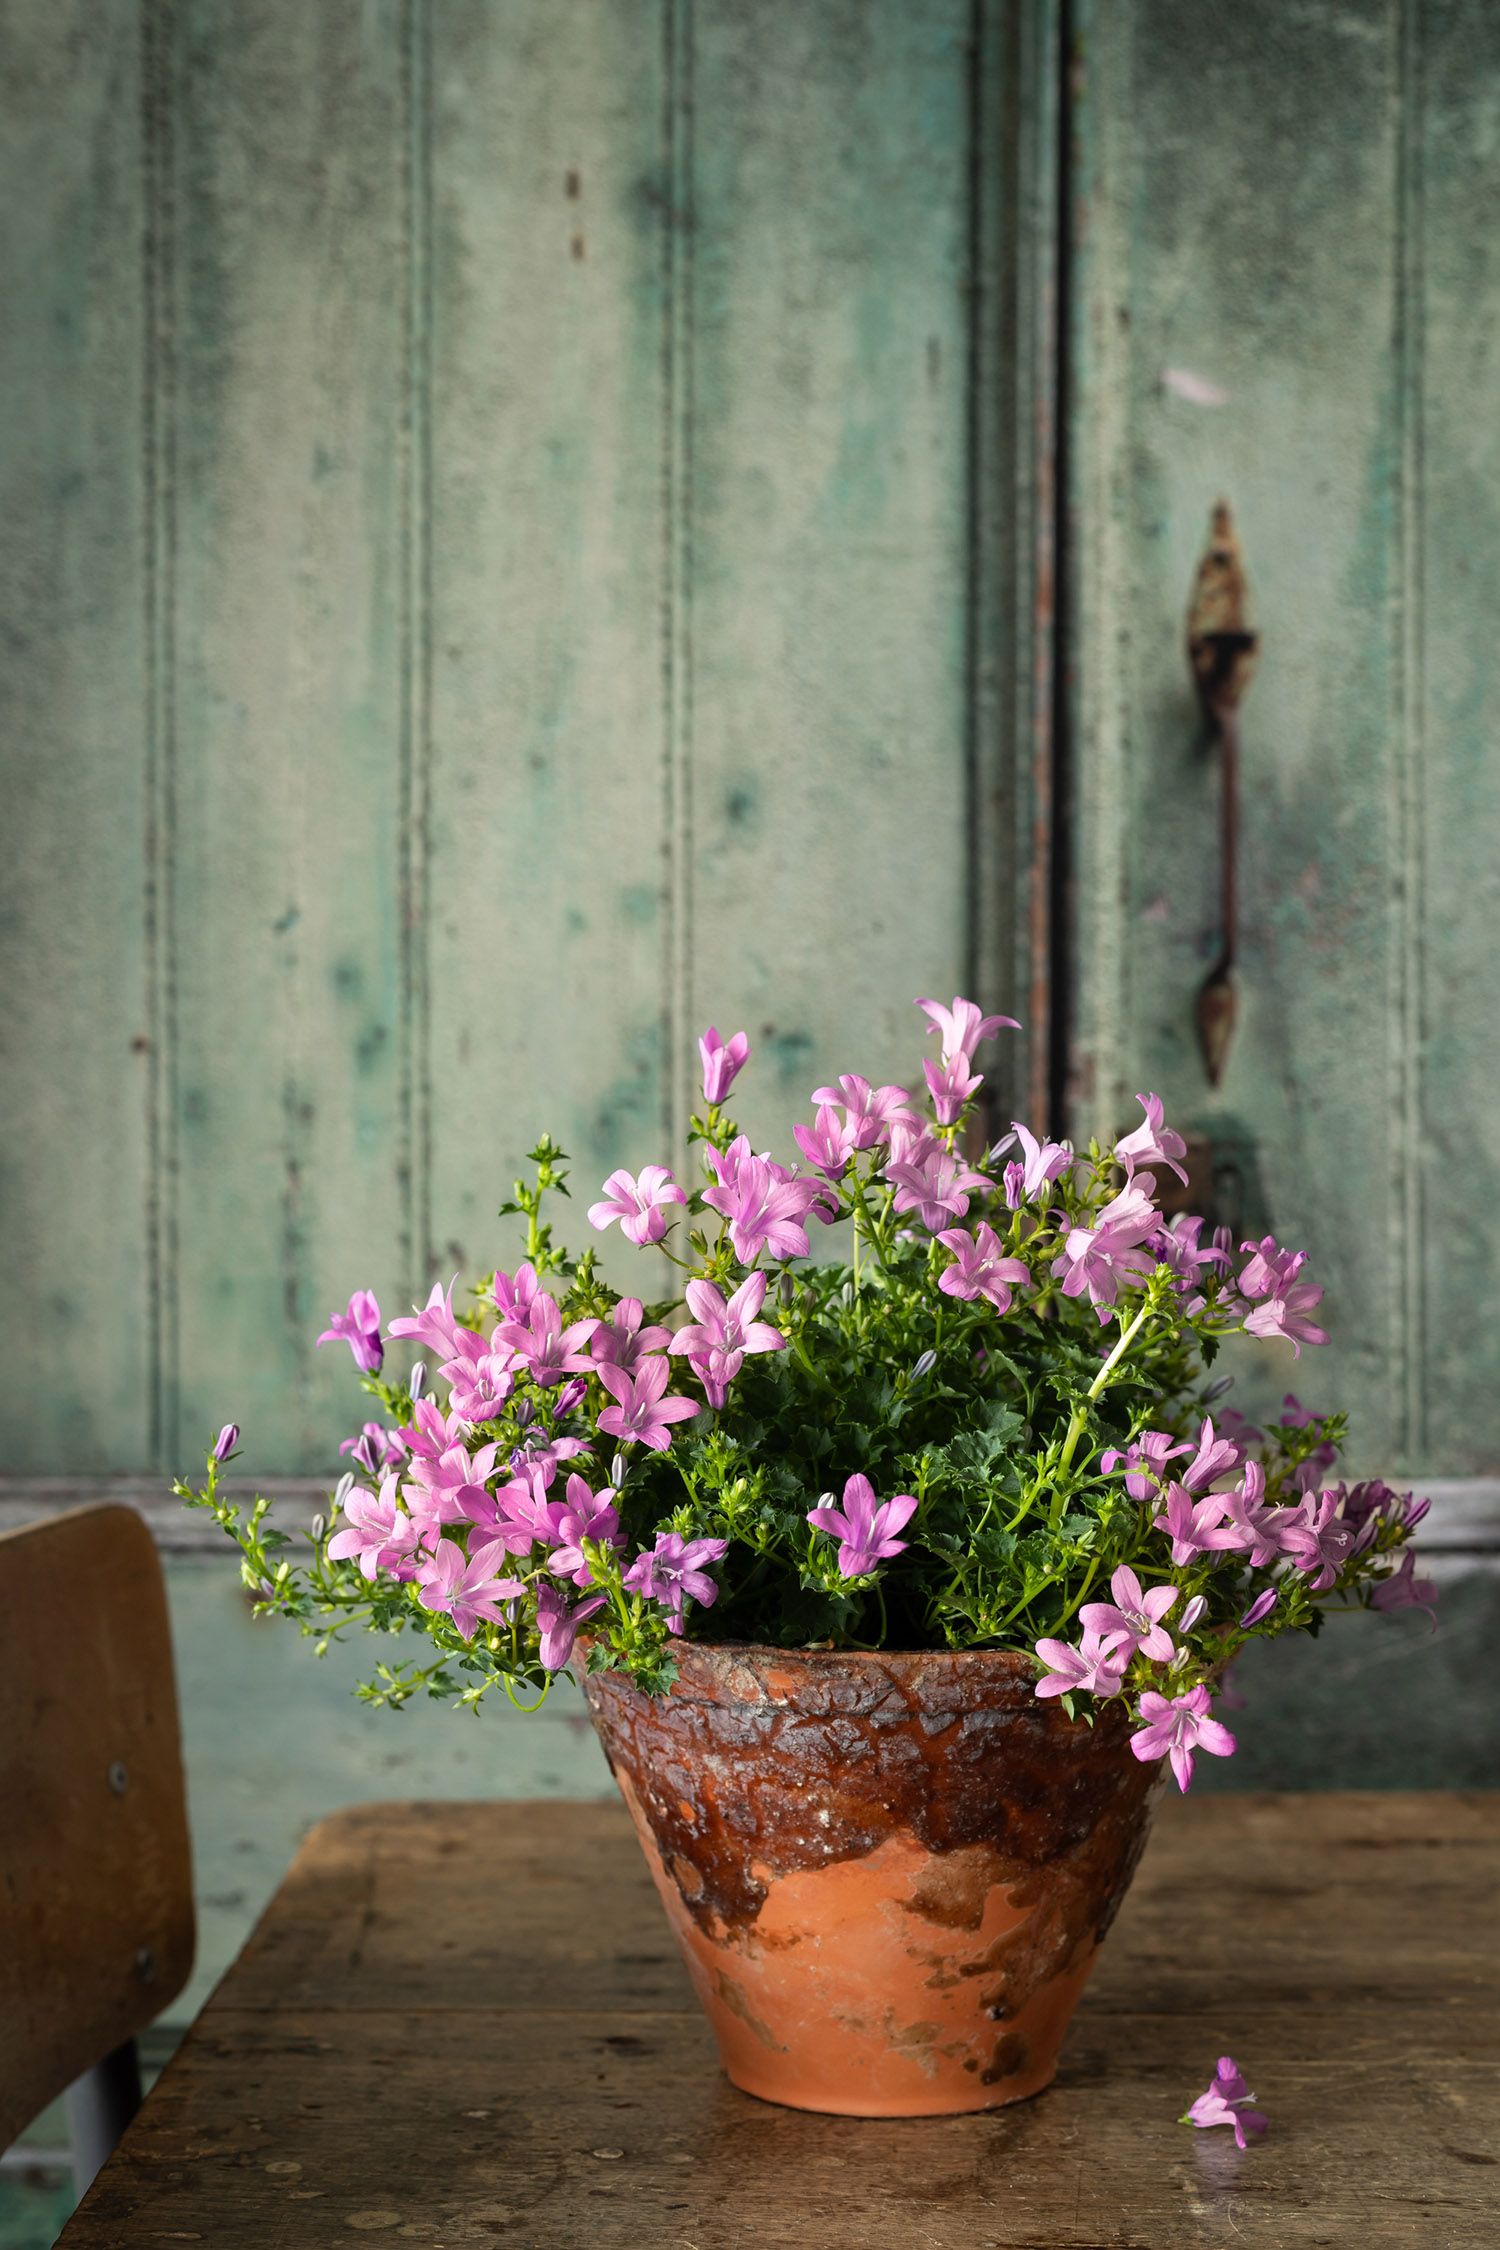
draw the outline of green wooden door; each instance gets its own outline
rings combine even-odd
[[[1307,1249],[1329,1292],[1331,1351],[1307,1355],[1290,1380],[1306,1398],[1351,1409],[1364,1464],[1473,1477],[1500,1464],[1500,1070],[1497,1061],[1500,786],[1495,618],[1500,588],[1500,14],[1480,0],[1342,0],[1235,10],[1188,0],[1091,0],[1076,21],[1072,458],[1076,732],[1074,1116],[1110,1131],[1144,1083],[1229,1153],[1247,1215]],[[1183,616],[1212,504],[1232,503],[1257,603],[1263,655],[1243,712],[1239,1024],[1222,1084],[1209,1088],[1196,1045],[1192,999],[1218,944],[1217,760],[1204,750],[1183,649]],[[1242,1402],[1263,1409],[1288,1387],[1285,1355],[1244,1349]]]
[[[1053,31],[1048,10],[945,0],[257,0],[154,0],[100,11],[81,0],[7,0],[0,12],[7,316],[0,333],[6,651],[0,693],[11,848],[4,959],[3,1280],[11,1354],[2,1462],[14,1474],[124,1471],[183,1463],[232,1414],[256,1474],[326,1471],[350,1422],[349,1365],[312,1340],[353,1286],[374,1286],[387,1310],[506,1248],[492,1213],[544,1125],[574,1153],[579,1184],[671,1154],[702,1025],[749,1029],[762,1058],[743,1107],[755,1134],[780,1134],[829,1070],[913,1071],[919,992],[1047,996],[1032,885],[1030,740],[1046,697],[1021,631],[1047,521],[1029,432],[1045,411]]]

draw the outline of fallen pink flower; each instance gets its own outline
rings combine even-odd
[[[1268,2122],[1267,2117],[1250,2106],[1255,2098],[1233,2058],[1224,2055],[1218,2061],[1215,2076],[1209,2088],[1193,2102],[1178,2121],[1203,2129],[1224,2125],[1232,2126],[1238,2147],[1246,2147],[1246,2128],[1255,2133],[1265,2133]]]

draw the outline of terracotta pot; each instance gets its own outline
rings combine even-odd
[[[752,1646],[684,1644],[672,1694],[648,1699],[622,1674],[587,1678],[588,1702],[731,2080],[750,2093],[801,2109],[871,2116],[955,2113],[1024,2099],[1051,2082],[1067,2024],[1140,1856],[1162,1784],[1162,1769],[1132,1757],[1123,1707],[1105,1705],[1090,1728],[1033,1695],[1034,1666],[1016,1652],[790,1652]]]

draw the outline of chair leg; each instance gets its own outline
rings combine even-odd
[[[66,2102],[76,2196],[80,2201],[140,2105],[142,2097],[139,2058],[134,2038],[114,2050],[67,2089]]]

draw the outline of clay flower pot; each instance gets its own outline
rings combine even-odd
[[[594,1674],[584,1682],[593,1717],[732,2082],[770,2101],[816,2111],[872,2116],[959,2113],[1021,2100],[1050,2083],[1067,2024],[1144,1846],[1164,1772],[1133,1757],[1123,1705],[1105,1704],[1091,1728],[1033,1696],[1033,1663],[1015,1652],[790,1652],[752,1646],[683,1644],[680,1677],[669,1696],[648,1699],[621,1673]]]

